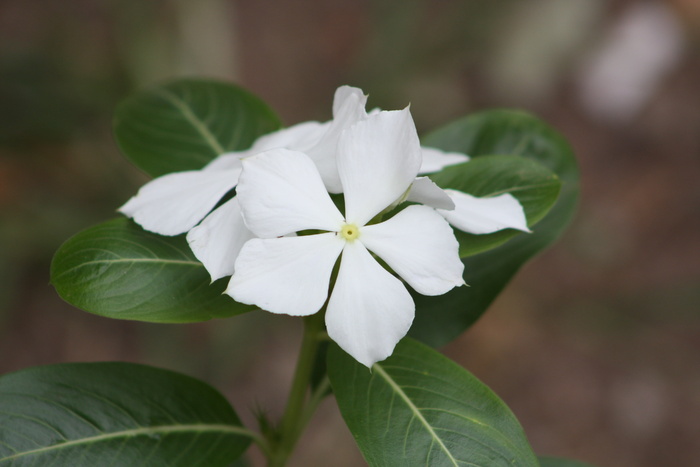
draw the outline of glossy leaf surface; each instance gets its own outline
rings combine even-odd
[[[74,363],[31,368],[0,377],[0,466],[41,466],[64,467],[89,466],[140,466],[157,467],[226,466],[242,454],[250,442],[249,432],[243,428],[237,415],[226,400],[214,389],[202,382],[184,375],[147,366],[125,363]]]
[[[222,153],[248,148],[258,136],[280,128],[279,119],[265,103],[250,93],[235,85],[219,81],[198,79],[179,79],[140,91],[120,104],[116,111],[114,125],[115,134],[122,152],[141,169],[154,177],[172,172],[198,169]]]
[[[341,412],[360,449],[370,466],[385,467],[410,465],[443,466],[535,467],[539,465],[516,418],[503,402],[487,387],[467,371],[438,352],[411,339],[404,339],[397,346],[391,357],[374,365],[371,372],[335,345],[331,347],[328,357],[328,374]]]
[[[118,218],[90,228],[76,235],[63,244],[54,257],[51,269],[51,280],[62,299],[88,312],[112,318],[165,323],[192,322],[230,316],[251,310],[251,306],[239,304],[223,294],[228,279],[223,279],[211,284],[209,275],[202,264],[196,260],[183,236],[175,237],[165,237],[145,231],[128,219]]]

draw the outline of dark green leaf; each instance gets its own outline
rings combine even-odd
[[[226,284],[226,278],[211,285],[209,275],[201,263],[196,260],[183,236],[175,237],[165,237],[145,231],[128,219],[118,218],[90,228],[76,235],[63,244],[54,257],[51,269],[51,280],[59,294],[64,300],[88,312],[112,318],[165,323],[174,323],[202,321],[218,317],[226,317],[254,309],[249,306],[239,304],[228,296],[222,294]]]
[[[556,175],[538,163],[518,156],[496,156],[480,156],[469,162],[447,168],[430,176],[440,187],[458,190],[479,197],[486,197],[509,193],[518,199],[524,209],[528,224],[531,228],[544,217],[557,200],[561,185]],[[473,235],[455,229],[455,233],[460,245],[460,254],[462,258],[493,248],[522,233],[518,230],[506,229],[489,235]]]
[[[523,156],[535,160],[557,174],[562,181],[578,183],[578,170],[570,147],[564,138],[541,120],[523,111],[509,110],[491,110],[474,114],[451,123],[431,133],[421,140],[423,145],[450,151],[466,153],[473,158],[485,155],[506,154]]]
[[[517,155],[537,162],[557,174],[562,186],[559,197],[555,205],[536,226],[533,234],[520,234],[497,248],[464,259],[465,267],[464,279],[470,287],[460,287],[444,295],[436,297],[427,297],[413,293],[416,304],[416,318],[409,334],[433,346],[443,345],[459,335],[479,318],[524,263],[557,239],[573,217],[577,203],[579,190],[578,171],[573,153],[564,138],[538,119],[522,112],[501,110],[480,113],[453,123],[431,134],[424,140],[424,144],[450,151],[464,152],[473,157],[475,162],[480,157],[496,154]]]
[[[184,375],[146,366],[127,363],[74,363],[31,368],[0,377],[0,466],[51,466],[56,467],[101,466],[128,467],[139,466],[158,467],[225,466],[241,455],[250,443],[251,433],[241,426],[239,418],[224,397],[205,383]]]
[[[540,465],[542,467],[593,467],[589,464],[586,464],[581,462],[567,459],[548,457],[539,457]]]
[[[391,358],[374,365],[371,372],[335,345],[330,349],[328,360],[329,377],[341,412],[360,449],[370,466],[384,467],[414,465],[437,467],[467,465],[497,467],[511,467],[522,466],[535,467],[539,465],[516,418],[503,402],[488,388],[468,372],[436,351],[411,339],[405,339],[398,344]]]
[[[194,79],[181,79],[145,89],[127,99],[117,108],[114,125],[117,141],[124,154],[139,167],[154,177],[172,172],[199,169],[221,153],[248,148],[257,137],[280,128],[279,119],[264,102],[241,88],[232,84],[210,80]]]

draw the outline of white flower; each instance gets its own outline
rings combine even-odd
[[[405,286],[373,257],[370,250],[420,294],[440,295],[463,283],[463,266],[458,255],[458,245],[448,224],[434,209],[424,206],[409,206],[384,222],[372,223],[373,219],[405,194],[415,179],[421,164],[421,147],[408,109],[402,111],[382,112],[356,123],[341,134],[337,149],[337,168],[345,203],[345,216],[340,212],[331,199],[315,164],[304,153],[282,149],[266,152],[244,160],[238,191],[238,197],[246,224],[256,237],[245,243],[237,259],[227,293],[239,302],[256,305],[271,312],[302,316],[318,312],[327,300],[326,325],[330,337],[352,356],[368,367],[391,354],[395,345],[408,331],[414,316],[415,306]],[[335,284],[328,299],[332,272],[339,257],[340,263]],[[309,234],[291,237],[284,236],[301,230]]]
[[[313,160],[328,192],[341,193],[343,189],[338,172],[336,152],[339,138],[343,131],[358,122],[370,118],[365,109],[367,98],[359,88],[341,86],[336,91],[333,103],[333,120],[324,123],[306,122],[262,136],[256,140],[249,150],[222,154],[202,169],[168,174],[153,180],[142,187],[137,194],[118,210],[132,218],[146,230],[163,235],[177,235],[187,232],[187,239],[195,255],[204,265],[213,280],[233,274],[236,258],[243,244],[255,235],[246,227],[240,215],[240,207],[235,197],[212,211],[225,195],[237,185],[241,170],[241,159],[273,148],[286,148],[304,152]],[[420,202],[440,210],[441,214],[457,205],[454,215],[446,218],[455,226],[463,229],[474,217],[469,203],[455,193],[445,193],[423,176],[416,180],[409,196],[409,201]],[[430,173],[469,160],[466,155],[429,148],[421,148],[422,164],[418,173]],[[371,115],[381,113],[376,109]]]

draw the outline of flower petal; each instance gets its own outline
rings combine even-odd
[[[441,295],[456,287],[464,284],[462,277],[464,266],[459,257],[459,245],[449,224],[434,210],[428,207],[415,205],[408,207],[386,221],[378,224],[362,227],[359,239],[367,248],[383,260],[416,291],[424,295]]]
[[[427,177],[418,177],[413,183],[405,201],[420,203],[438,209],[452,210],[455,206],[453,201],[445,191]]]
[[[314,163],[303,153],[282,149],[276,149],[253,156],[243,160],[243,170],[237,191],[244,218],[248,228],[261,238],[272,238],[307,229],[317,229],[331,231],[337,231],[343,223],[343,217],[329,197]]]
[[[414,318],[415,306],[410,295],[403,284],[380,265],[359,241],[347,242],[343,252],[337,280],[329,300],[326,317],[326,323],[329,336],[344,350],[358,361],[368,367],[389,356],[400,339],[406,335]]]
[[[219,171],[233,169],[241,170],[241,159],[250,155],[252,155],[247,149],[246,151],[232,152],[225,153],[218,156],[201,169],[203,171],[208,172],[215,171]]]
[[[363,225],[380,212],[404,195],[415,178],[421,163],[421,149],[416,130],[408,108],[400,111],[383,111],[350,127],[341,136],[338,148],[338,168],[345,196],[346,218],[349,223]]]
[[[494,197],[480,198],[455,190],[446,190],[455,203],[455,209],[450,211],[441,209],[437,211],[451,224],[458,229],[473,234],[486,234],[509,228],[530,232],[527,226],[527,221],[523,209],[518,200],[508,193]]]
[[[253,233],[245,227],[238,199],[234,197],[208,215],[200,224],[188,232],[187,239],[189,245],[197,259],[203,264],[211,276],[212,282],[220,278],[234,274],[235,261],[244,243],[254,237]]]
[[[243,247],[235,263],[236,272],[232,277],[226,292],[238,302],[256,305],[269,312],[299,316],[309,315],[318,311],[326,301],[332,270],[345,242],[334,233],[326,233],[315,235],[249,240]]]
[[[352,125],[367,118],[365,107],[367,99],[360,89],[342,85],[336,92],[333,107],[333,119],[330,123],[324,135],[314,147],[305,152],[315,163],[323,180],[327,190],[332,193],[341,193],[343,188],[339,177],[337,163],[337,151],[339,139],[343,131]]]
[[[157,178],[144,185],[119,211],[131,218],[146,230],[168,236],[181,234],[188,231],[204,218],[226,193],[236,186],[240,173],[240,168],[220,171],[191,171],[172,173]]]
[[[249,151],[253,154],[273,149],[282,148],[304,151],[319,142],[328,129],[330,122],[322,123],[314,121],[307,121],[262,136],[256,140]]]
[[[360,88],[344,85],[337,88],[334,95],[333,106],[333,115],[334,119],[340,117],[345,110],[344,107],[349,105],[352,106],[356,106],[356,104],[360,104],[363,111],[366,107],[367,97]]]
[[[254,155],[272,149],[283,148],[302,151],[316,144],[321,138],[328,128],[330,122],[324,123],[311,121],[302,123],[266,134],[256,139],[251,148],[243,151],[231,152],[225,153],[220,155],[205,166],[202,170],[206,171],[221,170],[225,170],[233,168],[241,169],[241,164],[240,159]]]
[[[462,153],[450,152],[445,152],[438,149],[426,147],[422,147],[422,152],[423,158],[421,167],[419,173],[422,174],[437,172],[448,166],[458,164],[469,161],[470,157]]]

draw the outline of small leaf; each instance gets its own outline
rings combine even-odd
[[[226,279],[211,284],[209,275],[201,263],[194,257],[183,236],[166,237],[147,232],[128,219],[118,218],[90,228],[76,235],[63,244],[54,257],[51,268],[51,281],[62,298],[75,306],[91,313],[113,318],[165,323],[175,323],[203,321],[213,318],[236,315],[254,308],[237,303],[227,296],[222,295],[226,284]]]
[[[250,443],[251,433],[243,427],[237,415],[223,396],[206,384],[193,378],[173,372],[131,363],[72,363],[31,368],[0,377],[0,466],[43,466],[64,467],[87,466],[142,466],[157,467],[226,466],[240,456]]]
[[[539,459],[541,467],[593,467],[592,465],[583,463],[582,462],[566,459],[561,458],[545,457],[540,456]]]
[[[519,200],[525,212],[529,228],[538,223],[556,202],[562,184],[556,175],[538,163],[518,156],[478,156],[469,162],[449,167],[429,177],[441,187],[458,190],[479,197],[489,197],[509,193]],[[506,229],[489,235],[474,235],[455,229],[455,234],[460,244],[460,254],[462,258],[493,248],[522,233],[518,230]]]
[[[172,172],[199,169],[220,154],[231,151],[247,149],[257,137],[280,128],[280,120],[263,101],[239,87],[228,83],[201,79],[179,79],[141,91],[121,103],[116,111],[114,125],[115,134],[119,145],[124,154],[140,168],[155,177]]]
[[[494,393],[468,372],[433,349],[410,339],[404,339],[397,346],[391,357],[374,365],[371,372],[335,345],[331,347],[328,357],[329,377],[342,415],[369,465],[380,467],[422,465],[434,467],[471,465],[492,467],[539,466],[520,425],[514,415]]]
[[[457,121],[429,135],[422,144],[448,151],[462,152],[471,155],[472,160],[464,165],[476,162],[479,158],[497,154],[518,156],[534,161],[555,173],[562,184],[561,191],[555,205],[535,227],[532,234],[519,234],[497,248],[463,259],[465,266],[464,278],[469,287],[460,287],[442,296],[428,297],[412,293],[416,306],[416,317],[410,331],[410,335],[432,346],[441,346],[452,340],[470,326],[482,315],[519,269],[531,258],[555,241],[570,222],[576,209],[579,190],[577,165],[572,151],[564,138],[538,119],[523,112],[504,110],[497,110],[479,113]]]

